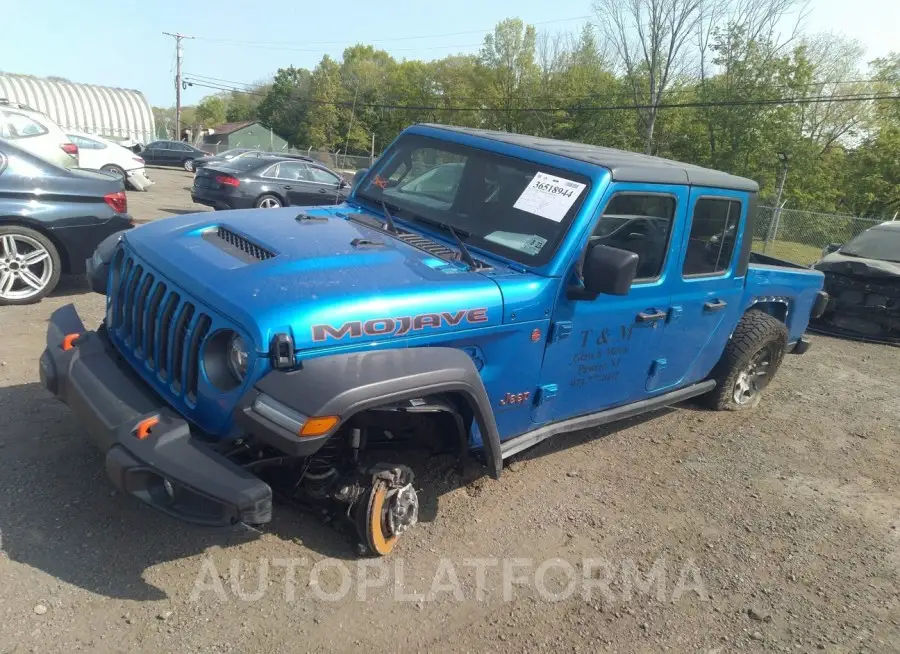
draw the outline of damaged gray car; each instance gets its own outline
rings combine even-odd
[[[813,330],[840,336],[884,343],[900,344],[900,221],[883,223],[871,228],[844,244],[833,244],[825,247],[826,255],[812,267],[825,273],[825,287],[830,299],[823,315],[810,326]]]

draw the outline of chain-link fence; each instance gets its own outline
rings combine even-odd
[[[883,221],[878,219],[854,217],[849,215],[827,214],[764,206],[759,206],[754,225],[753,250],[806,266],[820,259],[824,246],[833,243],[844,243],[862,232]]]

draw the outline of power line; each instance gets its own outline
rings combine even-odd
[[[438,34],[374,39],[366,38],[366,43],[380,43],[417,40],[427,40],[445,37],[492,33],[494,28],[489,29],[475,30]],[[293,45],[297,41],[247,41],[209,38],[205,37],[195,37],[199,40],[211,42],[245,46],[288,46]],[[574,17],[550,20],[540,22],[526,23],[531,26],[544,25],[590,19],[591,15],[583,15]],[[356,43],[355,41],[342,40],[338,41],[303,41],[309,45],[351,45]],[[470,46],[436,46],[440,47],[472,47]],[[415,49],[431,49],[429,48],[411,48]],[[311,51],[309,50],[296,50],[300,51]],[[285,48],[295,50],[294,48]]]
[[[563,95],[548,95],[512,96],[511,99],[526,102],[564,100],[633,99],[636,94],[632,91],[621,91],[614,93],[598,93]],[[779,89],[799,89],[854,84],[874,84],[880,81],[876,79],[857,79],[859,80],[825,81],[815,81],[799,84],[783,84],[764,87],[764,90]],[[248,89],[258,89],[259,85],[228,80],[208,76],[185,73],[186,76],[205,82],[219,83],[231,87],[244,87]],[[665,93],[669,96],[685,93],[695,92],[699,87],[669,89]],[[726,91],[744,91],[762,89],[759,85],[730,86]],[[464,100],[481,100],[482,96],[465,96],[453,95],[452,99],[457,101]],[[649,91],[639,95],[650,97]],[[250,91],[240,91],[228,88],[237,92],[249,93]]]
[[[554,113],[562,111],[580,113],[604,111],[661,109],[752,106],[797,105],[855,101],[900,100],[900,95],[869,94],[858,94],[776,98],[772,99],[682,102],[678,103],[613,105],[590,107],[579,106],[573,107],[521,107],[495,108],[483,106],[471,107],[451,107],[432,105],[405,105],[382,103],[356,103],[356,107],[393,110],[418,111],[432,111],[450,113],[477,112],[501,112],[510,111],[530,113],[545,112]],[[188,80],[188,84],[223,91],[230,91],[263,97],[267,94],[218,85],[204,84],[198,81]],[[299,102],[327,106],[350,107],[352,103],[344,101],[327,101],[298,98],[293,98]]]

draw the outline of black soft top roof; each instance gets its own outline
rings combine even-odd
[[[426,124],[422,126],[488,139],[602,166],[610,170],[614,180],[628,182],[683,184],[732,189],[756,194],[760,188],[755,181],[723,172],[652,156],[598,146],[504,132],[433,124]]]

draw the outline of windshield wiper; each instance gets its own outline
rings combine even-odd
[[[381,199],[380,203],[385,215],[387,226],[388,231],[393,234],[397,234],[398,233],[391,213],[383,199]]]
[[[410,216],[412,220],[424,223],[438,228],[450,233],[456,242],[460,252],[460,256],[464,263],[468,265],[470,269],[474,270],[478,269],[478,266],[461,237],[463,236],[467,238],[471,236],[471,232],[453,227],[452,225],[414,214]]]

